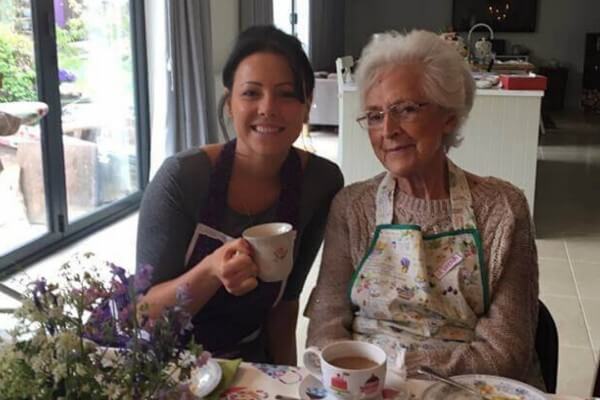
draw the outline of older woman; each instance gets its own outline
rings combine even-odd
[[[532,381],[531,377],[537,376],[534,346],[538,306],[538,271],[534,232],[526,200],[522,192],[511,184],[492,177],[483,178],[463,171],[449,159],[447,151],[460,143],[459,129],[469,114],[474,98],[474,83],[467,65],[454,49],[431,32],[414,31],[404,35],[389,33],[378,36],[363,51],[356,75],[364,112],[357,120],[369,136],[373,149],[387,172],[343,189],[334,199],[326,230],[324,251],[319,279],[307,309],[310,320],[308,344],[321,346],[335,340],[351,338],[380,344],[394,358],[398,349],[405,348],[408,375],[414,375],[420,365],[430,366],[446,374],[485,373]]]

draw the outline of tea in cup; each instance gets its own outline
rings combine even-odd
[[[304,364],[311,374],[320,379],[324,387],[334,396],[344,400],[380,398],[382,392],[386,375],[386,366],[387,358],[386,354],[380,347],[366,342],[354,341],[340,341],[328,345],[319,351],[316,347],[311,347],[306,350],[303,357]]]

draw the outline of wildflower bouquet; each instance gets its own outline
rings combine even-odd
[[[91,254],[83,254],[61,268],[61,284],[48,283],[43,278],[32,283],[21,308],[15,314],[19,322],[11,343],[0,343],[0,399],[148,399],[193,398],[189,383],[193,369],[207,362],[209,355],[198,345],[186,341],[191,329],[191,316],[184,309],[188,297],[184,288],[178,292],[178,304],[165,310],[159,318],[151,319],[146,314],[146,308],[139,304],[140,297],[149,287],[152,267],[142,267],[136,276],[128,276],[123,268],[105,263],[110,272],[104,280],[96,266],[100,262]]]

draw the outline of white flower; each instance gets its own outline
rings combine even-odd
[[[67,377],[67,368],[65,363],[57,363],[53,365],[52,374],[55,381],[58,382],[62,380]]]
[[[125,394],[124,389],[114,384],[109,384],[105,386],[104,393],[105,394],[107,395],[109,399],[118,399],[123,395]]]

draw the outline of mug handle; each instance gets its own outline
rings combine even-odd
[[[321,351],[315,346],[311,346],[304,351],[303,358],[303,363],[305,367],[309,372],[320,380],[322,380],[321,365],[320,361],[321,357]]]

